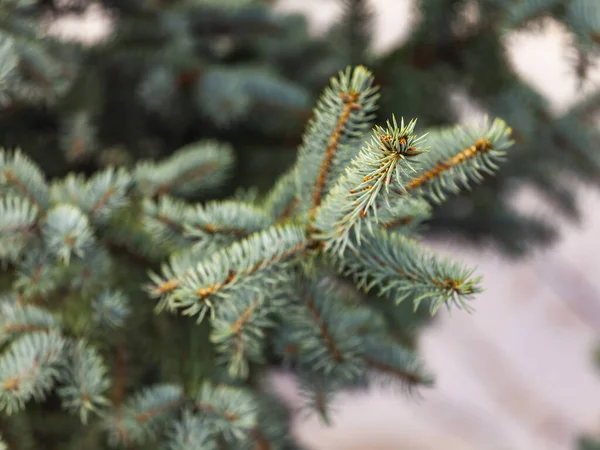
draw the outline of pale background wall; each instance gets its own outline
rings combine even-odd
[[[297,436],[310,448],[316,450],[572,450],[575,434],[585,430],[600,435],[600,372],[591,363],[593,348],[600,340],[600,195],[584,189],[580,196],[586,211],[581,226],[564,228],[562,241],[554,247],[520,263],[510,263],[491,253],[479,254],[449,245],[435,246],[462,256],[466,262],[476,264],[485,278],[486,292],[476,300],[477,311],[470,315],[462,312],[446,315],[423,334],[420,345],[425,362],[437,377],[437,387],[414,399],[393,391],[376,390],[360,395],[343,395],[338,404],[339,412],[333,428],[322,427],[316,420],[298,417],[294,426]],[[565,108],[577,98],[577,86],[565,60],[567,37],[558,26],[552,26],[543,33],[520,35],[511,40],[509,50],[516,68],[550,98],[557,111]],[[407,0],[371,0],[377,11],[376,47],[382,51],[406,36],[413,19]],[[315,33],[326,29],[339,11],[338,0],[280,0],[279,9],[303,11],[310,15]],[[275,379],[292,406],[298,403],[291,380],[281,376]],[[517,200],[522,207],[543,210],[537,199],[526,193]],[[600,87],[600,73],[597,69],[592,87]]]
[[[583,190],[580,197],[586,212],[580,227],[565,227],[562,240],[554,247],[520,263],[508,263],[492,253],[479,254],[447,244],[435,246],[462,256],[465,262],[478,265],[485,278],[486,293],[478,297],[475,314],[456,313],[451,317],[445,315],[423,334],[420,345],[425,362],[437,377],[437,386],[418,398],[409,398],[394,391],[375,390],[359,395],[342,395],[338,403],[334,427],[324,428],[314,420],[298,416],[294,423],[295,435],[312,450],[571,450],[575,435],[583,430],[600,435],[600,372],[591,363],[592,349],[600,340],[600,194]],[[549,97],[557,110],[563,109],[585,92],[579,92],[564,57],[566,36],[558,26],[552,26],[543,33],[517,36],[508,43],[513,62],[525,77]],[[408,0],[371,0],[377,11],[376,48],[382,52],[407,34],[412,20]],[[66,20],[52,26],[51,32],[92,41],[102,38],[109,30],[110,21],[91,9],[84,20]],[[279,0],[280,11],[303,11],[309,13],[315,33],[323,30],[336,18],[338,0]],[[292,380],[280,375],[273,378],[274,384],[292,407],[299,404]],[[525,193],[517,200],[522,207],[544,211],[536,198]],[[600,84],[600,70],[593,75],[597,89]],[[465,108],[465,118],[478,114]]]

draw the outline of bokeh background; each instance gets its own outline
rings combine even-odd
[[[579,225],[561,225],[561,239],[551,248],[539,251],[518,262],[508,261],[491,251],[477,252],[452,242],[431,242],[432,246],[441,251],[450,251],[470,264],[476,264],[485,278],[486,292],[477,299],[476,313],[459,312],[444,314],[421,333],[419,345],[424,362],[436,376],[436,387],[411,398],[393,389],[376,389],[360,394],[343,395],[337,402],[337,414],[332,427],[325,427],[316,420],[299,414],[294,423],[295,434],[308,448],[319,450],[379,450],[388,449],[417,450],[433,449],[456,450],[574,450],[576,437],[582,433],[600,436],[600,372],[594,364],[594,352],[600,342],[600,194],[581,189],[578,196],[584,213]],[[556,111],[564,110],[600,85],[600,70],[593,71],[585,89],[580,89],[567,60],[565,31],[556,25],[550,24],[542,30],[518,34],[509,41],[508,48],[513,64],[524,77],[548,97]],[[411,15],[410,3],[405,0],[372,0],[376,22],[375,45],[380,52],[406,37],[416,18]],[[334,0],[280,0],[275,7],[282,12],[299,11],[308,15],[314,34],[324,33],[340,14],[339,3]],[[52,33],[92,41],[103,38],[110,30],[110,20],[91,7],[83,17],[63,20],[52,25]],[[293,381],[284,374],[273,374],[273,383],[291,407],[300,405]],[[520,207],[551,215],[543,203],[530,192],[522,191],[515,201]],[[477,110],[464,103],[464,120],[479,118]]]

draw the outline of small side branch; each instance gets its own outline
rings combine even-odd
[[[416,371],[403,370],[402,368],[394,366],[367,356],[364,359],[367,365],[368,366],[380,372],[388,374],[405,382],[410,385],[416,385],[427,384],[427,380],[421,374]]]
[[[480,139],[472,146],[463,150],[456,155],[446,160],[437,162],[432,169],[426,171],[418,177],[413,180],[404,187],[407,192],[431,182],[433,180],[438,178],[445,172],[453,168],[489,151],[493,148],[492,144],[489,139]]]
[[[344,102],[344,106],[330,139],[325,152],[325,157],[319,171],[315,188],[312,198],[312,207],[310,215],[314,219],[318,206],[320,205],[325,186],[330,169],[340,143],[340,139],[349,120],[352,111],[362,109],[361,105],[357,103],[358,94],[352,91],[348,93],[341,93],[340,96]]]
[[[326,344],[334,360],[341,363],[343,359],[342,354],[337,347],[333,338],[330,334],[326,325],[322,319],[320,314],[313,299],[309,298],[307,302],[307,307],[310,313],[318,327],[319,327],[320,333]]]

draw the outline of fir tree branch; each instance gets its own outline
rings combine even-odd
[[[68,355],[64,364],[64,374],[62,378],[65,385],[60,387],[57,392],[61,399],[64,408],[79,415],[82,423],[86,424],[90,413],[96,412],[110,403],[104,395],[110,384],[106,376],[106,368],[98,352],[83,340],[79,340],[75,342],[70,342],[67,349]]]
[[[370,126],[378,97],[376,88],[372,86],[373,78],[370,72],[360,65],[352,71],[349,67],[345,72],[340,72],[339,77],[331,79],[331,86],[325,90],[315,110],[315,114],[309,123],[299,150],[296,171],[299,198],[301,202],[302,210],[308,210],[313,218],[329,185],[343,168],[343,164],[356,143]]]
[[[4,194],[11,193],[17,196],[25,198],[41,212],[45,210],[48,205],[49,201],[48,189],[43,175],[39,168],[26,156],[18,148],[13,152],[8,152],[4,149],[0,149],[0,192]]]
[[[216,309],[215,316],[212,322],[212,328],[210,338],[215,345],[218,356],[217,361],[227,365],[229,375],[234,378],[246,379],[249,374],[249,361],[259,363],[263,361],[263,349],[266,338],[266,330],[275,325],[269,316],[273,308],[269,304],[266,295],[250,293],[239,298],[234,302],[221,303]]]
[[[198,416],[207,428],[212,430],[219,435],[230,445],[239,445],[243,442],[247,442],[256,426],[258,418],[257,409],[258,405],[256,400],[251,393],[243,389],[225,385],[213,386],[208,383],[204,383],[199,394],[194,400],[194,404]]]
[[[445,161],[438,161],[433,168],[424,172],[405,186],[406,192],[426,184],[439,177],[443,173],[466,161],[489,152],[492,148],[491,141],[487,140],[478,140],[475,144],[468,148],[463,150],[451,158]]]
[[[167,450],[193,450],[199,448],[209,450],[218,450],[213,434],[201,421],[199,417],[186,410],[180,420],[176,422],[169,437]]]
[[[400,196],[407,192],[416,195],[422,195],[436,203],[440,203],[445,200],[447,191],[456,195],[460,189],[459,184],[468,189],[470,183],[478,183],[483,179],[482,172],[492,175],[498,168],[497,163],[503,160],[506,154],[506,148],[512,145],[510,138],[511,129],[500,119],[495,119],[490,125],[486,118],[481,127],[455,127],[430,132],[428,138],[431,150],[423,154],[419,161],[419,169],[415,177],[401,188],[393,191]]]
[[[92,223],[106,224],[115,210],[127,203],[126,196],[131,185],[132,181],[130,174],[123,169],[117,170],[109,168],[105,170],[97,173],[90,179],[85,187],[84,205],[83,209],[87,214]]]
[[[340,351],[337,347],[332,337],[329,332],[327,325],[323,321],[321,316],[315,304],[314,299],[308,297],[307,304],[307,308],[311,315],[315,323],[319,329],[320,334],[333,358],[336,362],[340,363],[343,361],[343,357]]]
[[[107,418],[105,425],[109,433],[109,443],[114,446],[119,444],[132,445],[139,445],[157,436],[158,432],[168,421],[174,417],[177,411],[182,405],[183,398],[181,388],[177,386],[168,384],[159,384],[146,389],[128,399],[126,403]]]
[[[417,386],[431,386],[433,382],[432,376],[424,372],[422,365],[414,353],[407,350],[396,343],[386,338],[379,336],[375,337],[371,336],[365,340],[365,352],[363,357],[366,365],[377,373],[391,378],[393,380],[400,381],[402,385],[411,388]]]
[[[316,412],[319,416],[327,425],[331,425],[331,415],[333,408],[333,402],[335,395],[341,391],[346,386],[337,379],[331,377],[327,377],[306,370],[301,372],[298,379],[299,387],[299,394],[303,397],[305,404],[304,408],[306,413],[311,413]]]
[[[141,193],[149,197],[168,194],[176,196],[186,196],[214,188],[222,184],[229,175],[233,165],[233,149],[228,145],[210,140],[189,144],[176,151],[169,159],[159,162],[141,162],[136,165],[133,176]]]
[[[13,342],[0,359],[0,411],[4,410],[9,414],[23,408],[26,402],[33,398],[38,401],[44,398],[60,377],[59,367],[65,342],[63,338],[55,332],[40,332],[26,334],[19,339]]]
[[[164,194],[156,200],[145,198],[142,203],[143,216],[142,219],[142,225],[144,229],[155,241],[174,245],[176,248],[187,241],[185,235],[186,225],[191,215],[191,208],[184,202]]]
[[[207,249],[218,249],[266,228],[272,223],[272,218],[261,209],[249,204],[232,200],[227,201],[211,202],[192,209],[186,225],[186,235],[194,240],[196,246]]]
[[[395,377],[410,385],[414,385],[425,384],[425,383],[421,375],[412,371],[395,367],[385,361],[378,360],[374,358],[370,357],[365,357],[365,361],[369,367],[374,369],[383,373],[390,374]]]
[[[89,158],[97,151],[98,145],[96,137],[96,130],[92,123],[92,118],[89,111],[81,110],[71,114],[65,114],[65,117],[60,117],[61,127],[59,142],[59,146],[63,151],[67,160],[72,163],[77,162],[81,162]]]
[[[370,228],[382,220],[377,215],[383,213],[385,219],[394,219],[399,216],[411,215],[409,210],[426,211],[427,206],[417,200],[410,199],[391,207],[390,193],[397,185],[400,189],[412,168],[407,162],[424,152],[420,147],[423,137],[418,137],[413,133],[416,122],[412,121],[406,126],[403,119],[399,128],[394,117],[385,128],[377,126],[373,131],[371,141],[364,146],[357,157],[353,159],[351,166],[332,189],[319,211],[314,224],[314,238],[324,241],[325,250],[342,253],[349,244],[352,231],[360,244],[361,226],[363,222]],[[369,212],[372,218],[366,219]]]
[[[330,138],[325,152],[325,156],[319,171],[317,178],[316,186],[313,192],[312,201],[311,215],[314,216],[316,208],[320,205],[328,174],[339,144],[340,139],[353,111],[363,109],[358,102],[358,93],[351,91],[348,93],[339,93],[344,105],[339,118],[335,126],[333,133]]]
[[[95,238],[87,217],[77,208],[71,205],[65,204],[60,204],[50,209],[44,221],[42,228],[42,234],[49,252],[54,255],[66,265],[68,265],[73,255],[82,258],[87,250],[94,244]]]
[[[414,240],[400,234],[387,232],[382,230],[373,230],[369,241],[344,254],[342,258],[337,254],[330,254],[342,274],[351,275],[359,288],[367,292],[374,288],[378,290],[379,294],[394,298],[396,303],[412,297],[415,309],[424,301],[430,302],[430,311],[433,315],[441,305],[445,305],[449,308],[453,305],[467,310],[471,309],[467,302],[475,294],[481,291],[479,284],[482,277],[473,277],[473,269],[468,269],[458,264],[452,264],[447,260],[441,260],[433,253],[424,249]]]
[[[0,258],[10,261],[16,261],[21,255],[29,240],[38,233],[38,208],[27,199],[10,195],[7,197],[0,197]]]
[[[349,380],[357,379],[365,370],[361,360],[362,350],[361,337],[357,334],[348,332],[362,326],[368,318],[364,316],[356,315],[354,309],[342,301],[335,285],[326,278],[314,280],[306,280],[307,286],[300,296],[297,302],[290,303],[288,307],[292,313],[283,318],[285,323],[289,324],[288,339],[296,345],[295,355],[302,366],[328,377]]]
[[[50,312],[32,305],[24,305],[19,303],[4,302],[0,304],[0,346],[26,333],[41,332],[60,331],[55,317]]]
[[[100,328],[116,329],[122,327],[132,311],[127,296],[121,291],[110,289],[106,289],[99,294],[92,302],[92,321]]]
[[[206,313],[213,310],[212,297],[223,299],[234,297],[236,289],[244,289],[258,281],[264,286],[276,280],[277,276],[273,273],[268,274],[266,271],[291,259],[307,248],[308,241],[301,227],[290,225],[286,225],[260,232],[215,253],[205,260],[200,262],[192,269],[181,273],[168,266],[163,266],[164,277],[151,273],[153,283],[148,289],[150,295],[155,298],[162,298],[159,308],[167,307],[171,310],[181,309],[183,315],[198,315],[198,321],[202,320]]]
[[[27,252],[17,268],[13,285],[13,289],[18,292],[22,299],[24,304],[42,304],[53,293],[60,294],[58,291],[62,283],[60,269],[56,267],[56,260],[43,249],[33,247]]]

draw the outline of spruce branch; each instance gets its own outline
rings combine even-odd
[[[143,216],[142,221],[142,225],[144,229],[149,235],[153,237],[154,241],[163,244],[171,245],[176,248],[188,241],[185,236],[186,224],[191,216],[191,208],[184,202],[168,195],[164,195],[155,200],[146,197],[142,202]]]
[[[27,333],[40,332],[60,331],[58,323],[56,319],[52,313],[44,309],[31,305],[23,304],[16,302],[4,302],[0,304],[0,345],[10,342]]]
[[[82,198],[84,202],[81,209],[88,215],[90,221],[95,224],[105,225],[110,219],[116,210],[127,203],[126,197],[132,182],[131,175],[123,169],[108,168],[93,175],[87,183]]]
[[[82,258],[72,261],[68,267],[58,269],[63,272],[67,279],[70,278],[70,283],[68,283],[72,289],[87,295],[88,293],[95,292],[102,287],[105,286],[106,280],[111,274],[114,268],[114,260],[108,249],[101,245],[96,241],[86,252]]]
[[[29,301],[35,298],[46,298],[49,294],[57,289],[61,281],[61,271],[54,265],[55,259],[47,251],[37,248],[33,248],[28,250],[24,256],[19,262],[18,268],[16,269],[15,278],[13,285],[14,290],[20,294],[23,298]]]
[[[309,211],[313,217],[331,183],[339,174],[348,158],[353,156],[352,153],[365,132],[370,128],[378,97],[377,88],[372,86],[373,76],[366,68],[359,66],[353,70],[349,68],[336,78],[332,78],[330,87],[325,90],[317,105],[314,116],[309,123],[303,138],[303,142],[298,151],[297,171],[298,196],[301,202],[302,210]]]
[[[457,194],[461,187],[468,189],[471,183],[479,183],[483,178],[482,172],[492,176],[498,169],[498,163],[505,158],[507,148],[513,144],[510,138],[511,130],[502,120],[496,119],[490,124],[487,119],[479,126],[464,127],[460,126],[429,132],[427,142],[432,150],[423,154],[419,161],[419,169],[415,177],[400,189],[396,190],[399,195],[408,192],[414,195],[422,195],[436,203],[440,203],[445,200],[448,193]]]
[[[106,376],[107,370],[98,352],[83,340],[68,342],[65,350],[68,356],[65,358],[62,378],[63,386],[58,388],[57,393],[62,401],[63,408],[71,412],[78,414],[83,424],[87,424],[89,413],[96,412],[108,406],[109,402],[105,394],[111,384]]]
[[[275,267],[281,270],[286,263],[306,248],[308,244],[304,231],[300,226],[287,225],[276,228],[271,228],[251,236],[213,254],[191,270],[178,274],[171,267],[163,266],[163,276],[151,274],[152,283],[149,287],[149,293],[152,297],[161,299],[161,308],[166,307],[170,310],[182,310],[183,315],[197,315],[200,322],[214,307],[213,298],[224,300],[236,297],[236,291],[248,288],[258,291],[276,282],[279,274],[269,270]]]
[[[304,292],[300,293],[297,302],[291,303],[290,308],[293,313],[283,319],[290,326],[288,339],[296,344],[296,356],[301,364],[311,370],[327,376],[334,374],[339,378],[349,380],[357,379],[362,373],[364,369],[361,357],[363,352],[361,335],[348,333],[352,326],[348,319],[352,319],[352,310],[345,303],[341,301],[332,284],[326,279],[310,280]]]
[[[258,420],[256,399],[249,391],[242,388],[225,385],[218,385],[214,386],[207,382],[202,385],[200,392],[194,399],[194,407],[197,415],[208,429],[212,430],[215,435],[224,439],[230,446],[240,446],[250,438],[253,431],[257,425]]]
[[[116,411],[107,417],[105,426],[109,434],[109,442],[112,447],[120,445],[140,445],[156,437],[168,422],[175,417],[177,412],[182,405],[183,395],[181,387],[170,384],[163,384],[150,387],[132,396]]]
[[[157,195],[170,194],[176,196],[186,196],[209,190],[221,185],[229,177],[233,162],[233,149],[229,145],[210,140],[185,145],[174,153],[169,159],[157,163],[148,161],[137,163],[134,172],[134,178],[141,193],[150,197]]]
[[[283,448],[292,450],[297,448],[291,435],[289,423],[291,416],[290,411],[277,396],[271,393],[265,392],[260,395],[257,400],[258,418],[258,422],[256,428],[252,431],[253,441],[253,448],[256,450],[272,450],[278,448]]]
[[[304,89],[268,70],[247,66],[241,66],[233,68],[218,65],[213,67],[207,67],[203,72],[199,82],[194,83],[194,99],[198,110],[220,128],[224,128],[244,122],[264,128],[273,127],[272,122],[277,123],[277,115],[282,111],[287,114],[304,114],[308,100],[308,92]],[[253,120],[251,112],[266,110],[277,114],[260,115],[260,120]]]
[[[351,275],[359,288],[367,292],[375,288],[379,294],[394,299],[397,303],[411,297],[415,309],[423,302],[430,302],[430,311],[433,315],[443,304],[449,309],[452,305],[471,311],[468,301],[481,290],[480,283],[481,277],[473,276],[473,270],[456,263],[452,263],[447,259],[441,259],[435,254],[425,249],[416,241],[401,234],[374,229],[367,244],[355,246],[341,257],[337,254],[332,254],[333,261],[343,275]]]
[[[50,209],[45,219],[42,229],[42,234],[49,252],[57,257],[64,265],[69,265],[72,255],[82,259],[87,249],[91,247],[95,239],[87,217],[77,207],[67,204],[60,204]]]
[[[132,311],[129,304],[129,300],[123,292],[111,289],[108,289],[101,292],[92,303],[92,320],[98,327],[103,328],[115,329],[122,327],[126,320],[130,315]]]
[[[26,156],[18,148],[12,153],[0,148],[0,193],[6,195],[9,193],[26,199],[40,211],[40,213],[46,209],[49,203],[49,197],[48,188],[44,176],[38,167]]]
[[[201,206],[197,206],[191,210],[186,225],[186,236],[193,240],[194,244],[208,252],[213,249],[217,249],[231,244],[268,227],[273,220],[261,209],[250,204],[233,200],[226,201],[209,202]]]
[[[17,83],[18,55],[15,48],[14,40],[10,37],[4,36],[0,44],[0,105],[4,106],[9,105],[12,88]]]
[[[49,198],[52,203],[69,203],[79,206],[82,210],[86,210],[86,202],[84,198],[84,194],[87,189],[87,181],[83,174],[69,173],[62,179],[57,179],[52,181],[49,187]]]
[[[264,360],[264,346],[267,334],[267,330],[275,325],[270,316],[272,309],[264,295],[250,293],[232,302],[221,303],[216,310],[212,325],[210,339],[215,345],[215,349],[218,355],[218,362],[227,366],[228,373],[231,377],[245,379],[249,376],[249,362],[260,363]]]
[[[370,369],[381,379],[387,379],[394,382],[399,381],[401,386],[411,389],[417,386],[431,386],[433,383],[433,377],[424,371],[423,365],[419,360],[414,353],[406,349],[389,339],[379,337],[375,338],[371,337],[366,339],[364,345],[365,349],[363,358],[366,365]]]
[[[9,414],[21,410],[30,399],[38,401],[42,400],[61,377],[59,365],[61,360],[65,344],[65,339],[55,332],[36,332],[25,334],[9,346],[0,359],[0,411],[5,411]]]
[[[472,181],[495,166],[486,153],[496,155],[490,143],[509,146],[500,139],[509,132],[499,120],[486,132],[453,131],[452,136],[434,130],[453,142],[442,141],[430,157],[423,145],[426,137],[415,134],[415,121],[398,123],[394,117],[383,127],[375,127],[370,140],[359,150],[369,119],[357,113],[374,108],[375,89],[366,70],[359,68],[339,74],[318,105],[295,164],[263,199],[233,200],[210,203],[196,209],[196,215],[175,211],[176,224],[183,223],[185,236],[201,239],[194,246],[174,252],[159,274],[150,273],[149,295],[158,300],[156,310],[176,311],[203,320],[210,313],[211,339],[217,354],[217,362],[226,366],[229,377],[248,379],[252,363],[262,364],[267,344],[278,355],[295,364],[311,406],[327,419],[331,400],[337,391],[367,381],[372,371],[379,378],[398,381],[408,388],[432,382],[414,355],[386,335],[387,322],[372,310],[343,299],[341,289],[321,276],[331,268],[352,279],[358,289],[368,293],[373,290],[398,302],[410,299],[416,308],[426,301],[433,315],[441,305],[470,309],[468,302],[481,288],[471,269],[438,257],[409,236],[416,225],[430,214],[430,194],[423,186],[443,188],[454,183]],[[440,166],[438,159],[454,158],[452,167]],[[487,139],[485,148],[479,152],[476,139]],[[348,87],[358,79],[363,90]],[[218,414],[229,421],[236,417],[227,413]],[[401,228],[399,233],[387,232],[385,228]],[[364,106],[355,107],[364,93]]]
[[[89,158],[98,150],[98,143],[96,137],[97,132],[91,120],[93,120],[88,111],[82,110],[69,115],[61,120],[61,129],[59,146],[65,155],[66,160],[70,162],[78,162]]]
[[[415,228],[431,214],[431,204],[492,172],[508,144],[509,129],[500,121],[477,129],[433,130],[427,135],[416,134],[416,121],[397,121],[393,115],[385,126],[371,127],[378,97],[372,74],[362,66],[339,73],[325,90],[304,135],[297,161],[262,199],[250,190],[223,200],[192,204],[189,198],[227,182],[233,163],[231,146],[213,141],[200,141],[182,148],[165,161],[144,161],[130,169],[105,169],[88,178],[72,174],[47,186],[38,168],[24,155],[2,152],[0,164],[0,230],[11,230],[0,237],[0,249],[10,256],[11,297],[0,299],[0,409],[14,411],[54,390],[64,409],[86,422],[94,415],[101,415],[89,433],[75,436],[73,444],[108,438],[109,445],[131,447],[162,445],[172,449],[277,448],[287,446],[287,418],[277,416],[253,387],[268,358],[284,358],[298,375],[309,406],[328,420],[336,393],[380,378],[410,388],[431,383],[417,356],[394,340],[394,318],[382,312],[386,307],[364,301],[371,290],[396,302],[428,303],[432,314],[442,305],[469,309],[469,300],[482,289],[472,270],[423,248],[414,237]],[[253,77],[242,88],[214,94],[224,100],[241,92],[253,99],[269,100],[266,84]],[[147,308],[146,296],[155,300],[155,312],[166,311],[210,322],[198,327],[172,315],[155,318]],[[196,22],[191,18],[169,22],[167,34]],[[145,292],[136,292],[143,272],[150,273]],[[206,74],[197,74],[199,82],[189,93],[206,88]],[[156,339],[137,341],[138,328]],[[112,354],[110,371],[102,355]],[[136,255],[135,266],[122,256]]]
[[[425,151],[420,146],[423,140],[414,133],[416,122],[412,121],[405,125],[403,119],[399,128],[395,118],[385,128],[377,126],[374,130],[370,141],[361,150],[358,156],[354,158],[351,165],[336,184],[317,213],[314,225],[316,238],[324,241],[326,250],[342,253],[349,244],[351,235],[356,236],[359,243],[361,238],[361,226],[364,221],[370,229],[379,222],[378,211],[383,207],[395,217],[407,217],[415,208],[428,208],[423,202],[415,203],[412,199],[406,202],[398,203],[394,211],[390,205],[390,190],[395,189],[402,189],[411,172],[416,170],[408,163]],[[365,220],[368,214],[370,219]]]
[[[345,387],[345,383],[340,383],[340,380],[330,377],[325,377],[321,374],[306,370],[299,373],[298,384],[299,392],[304,402],[302,410],[307,416],[316,412],[326,425],[331,425],[332,420],[332,415],[335,411],[335,403],[334,405],[335,396]]]
[[[6,197],[0,197],[0,259],[12,262],[16,261],[21,255],[28,242],[36,233],[38,214],[38,208],[26,198],[10,195]]]
[[[24,0],[3,2],[0,6],[0,38],[3,42],[3,56],[7,58],[5,71],[6,77],[3,81],[2,92],[4,103],[8,105],[13,105],[19,103],[38,106],[44,106],[51,105],[67,91],[73,81],[72,60],[65,60],[64,55],[51,39],[42,36],[37,14],[31,12],[37,8],[39,13],[40,5]]]
[[[212,431],[202,422],[200,418],[191,412],[186,410],[183,414],[181,419],[175,423],[167,441],[167,450],[218,450],[217,444],[214,438]]]

